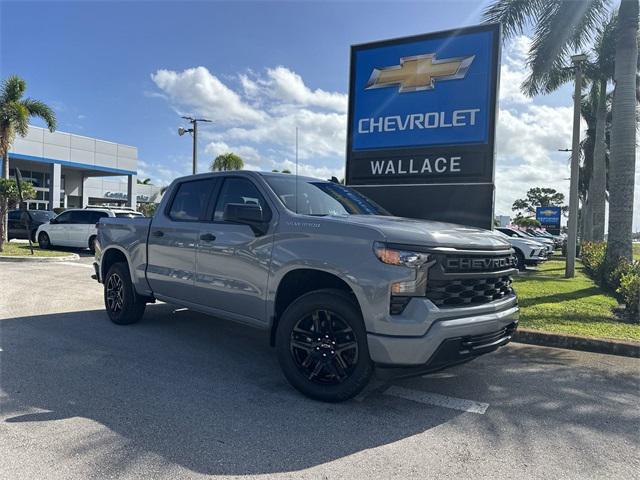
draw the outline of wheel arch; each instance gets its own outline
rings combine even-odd
[[[291,303],[303,295],[313,291],[330,288],[340,290],[345,292],[351,297],[358,309],[362,312],[362,308],[354,291],[346,281],[334,273],[315,268],[298,267],[288,271],[280,280],[275,294],[272,313],[272,319],[270,331],[270,344],[273,346],[275,342],[275,333],[277,329],[279,320],[282,314]]]
[[[122,249],[116,246],[112,246],[101,252],[100,267],[101,280],[104,281],[104,278],[109,269],[114,263],[121,262],[125,262],[129,271],[130,277],[135,286],[135,282],[128,254]]]

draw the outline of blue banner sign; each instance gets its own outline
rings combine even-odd
[[[394,198],[384,199],[391,191],[375,191],[374,186],[451,185],[438,190],[437,196],[451,198],[450,209],[434,211],[437,202],[424,198],[424,218],[433,218],[491,227],[493,215],[494,152],[497,91],[500,60],[500,25],[480,25],[466,28],[351,46],[351,51],[346,182],[386,206],[396,205],[394,213],[403,214],[401,203]],[[483,186],[478,188],[465,188],[470,185]],[[460,207],[467,213],[461,217]]]
[[[540,222],[543,227],[551,227],[560,228],[561,218],[561,207],[552,206],[554,207],[536,207],[536,219]]]

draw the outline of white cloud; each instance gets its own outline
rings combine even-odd
[[[186,113],[192,113],[208,117],[217,124],[224,125],[247,124],[264,121],[265,114],[245,103],[237,93],[232,90],[223,83],[205,67],[196,67],[179,72],[168,70],[159,70],[151,76],[152,81],[168,96],[176,108],[181,109],[187,108]]]
[[[517,36],[512,42],[506,50],[504,55],[500,73],[500,86],[499,99],[504,104],[527,104],[532,102],[533,100],[522,93],[520,88],[527,75],[527,71],[525,67],[525,60],[531,41],[527,36]]]

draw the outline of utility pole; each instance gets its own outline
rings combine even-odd
[[[575,264],[577,240],[578,210],[578,204],[579,200],[578,196],[580,139],[580,111],[582,75],[582,63],[587,57],[583,54],[578,54],[571,57],[575,72],[574,107],[573,124],[571,165],[568,230],[567,247],[565,274],[565,278],[573,278],[575,274]]]
[[[186,120],[192,124],[192,128],[186,129],[180,127],[178,130],[178,134],[181,136],[187,133],[191,133],[193,138],[192,168],[192,173],[195,175],[197,172],[197,130],[198,122],[210,122],[212,121],[207,119],[201,118],[196,118],[188,116],[182,116],[182,118]]]

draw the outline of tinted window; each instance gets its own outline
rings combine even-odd
[[[174,197],[169,212],[169,217],[174,220],[183,221],[196,221],[203,217],[205,212],[209,196],[214,186],[214,179],[205,179],[186,182],[179,185],[177,192]]]
[[[64,224],[72,223],[71,222],[71,211],[67,212],[64,212],[59,215],[55,218],[57,223]]]
[[[269,212],[268,207],[263,197],[259,192],[254,184],[250,180],[243,178],[226,178],[216,204],[214,220],[219,221],[223,220],[225,205],[232,203],[235,204],[250,204],[260,206],[263,212]]]
[[[69,223],[78,224],[83,224],[96,223],[92,221],[92,215],[97,212],[86,211],[76,211],[70,211],[71,219]]]
[[[17,210],[13,211],[10,211],[8,215],[8,219],[11,220],[20,220],[21,216],[21,212]]]
[[[353,189],[336,183],[303,179],[296,179],[293,175],[274,176],[264,176],[267,182],[285,206],[291,211],[302,214],[323,216],[328,215],[346,215],[350,214],[367,215],[389,215],[388,212],[374,202]]]
[[[94,223],[92,224],[98,223],[101,218],[104,218],[109,216],[106,212],[96,211],[95,212],[91,212],[90,219],[90,223]]]

